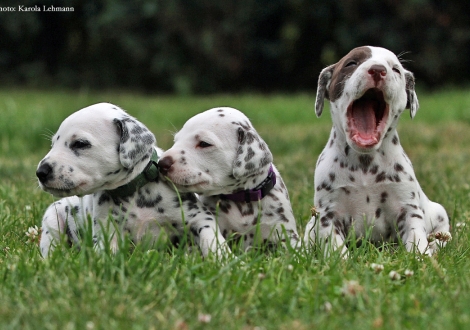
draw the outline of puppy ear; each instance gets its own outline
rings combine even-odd
[[[415,82],[414,77],[412,73],[406,70],[405,75],[406,87],[407,99],[407,103],[406,108],[411,110],[410,111],[410,117],[413,118],[418,110],[419,106],[419,104],[417,96],[415,92]]]
[[[246,177],[259,172],[267,165],[273,161],[273,157],[266,143],[259,135],[253,127],[245,125],[238,128],[236,132],[238,140],[237,153],[233,165],[233,176],[238,179]]]
[[[315,110],[317,117],[321,116],[324,106],[324,98],[329,99],[328,90],[329,85],[335,65],[330,65],[321,71],[318,81],[317,91],[316,96]]]
[[[156,141],[154,135],[141,123],[135,119],[129,116],[120,119],[116,118],[113,120],[117,127],[118,133],[120,135],[119,152],[120,161],[123,167],[128,169],[133,168],[136,164],[145,159],[150,158],[153,150],[153,147]]]

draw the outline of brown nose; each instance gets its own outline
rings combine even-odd
[[[172,166],[174,162],[173,158],[171,156],[167,156],[159,160],[158,164],[160,172],[164,175],[165,175],[170,171]]]
[[[386,76],[387,72],[386,68],[382,65],[373,65],[369,68],[368,72],[373,78],[375,82],[378,82]]]

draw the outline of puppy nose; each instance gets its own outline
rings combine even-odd
[[[373,65],[369,68],[368,72],[373,78],[376,82],[382,79],[386,76],[387,72],[385,66],[381,65]]]
[[[36,172],[36,175],[41,183],[45,183],[46,182],[52,178],[52,172],[53,174],[52,168],[48,163],[44,163],[40,165]]]
[[[159,160],[158,164],[160,172],[165,175],[169,172],[174,162],[173,158],[171,156],[167,156]]]

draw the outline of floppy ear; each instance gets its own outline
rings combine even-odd
[[[129,116],[120,119],[116,118],[113,121],[116,125],[120,136],[119,151],[120,162],[125,169],[133,168],[138,163],[143,160],[151,157],[156,140],[153,134],[141,123],[135,119]]]
[[[414,77],[412,73],[408,71],[405,71],[406,90],[407,96],[407,103],[406,108],[411,110],[410,111],[410,117],[413,118],[418,110],[419,106],[419,104],[417,96],[415,92],[415,82]]]
[[[273,157],[266,143],[259,135],[253,127],[244,125],[236,130],[236,132],[238,141],[237,152],[233,165],[233,176],[238,179],[246,177],[259,172],[273,161]]]
[[[328,90],[329,85],[335,65],[330,65],[321,71],[318,81],[317,91],[316,96],[315,110],[317,117],[321,116],[324,106],[324,98],[329,99]]]

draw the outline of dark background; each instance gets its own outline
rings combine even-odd
[[[25,0],[21,2],[0,1],[0,6],[72,6],[74,12],[0,12],[0,86],[24,86],[44,88],[130,89],[153,93],[279,92],[311,91],[316,88],[316,80],[322,68],[335,62],[354,47],[364,45],[382,46],[400,55],[406,67],[415,73],[418,86],[431,88],[459,84],[468,84],[470,77],[470,6],[467,1],[400,0],[226,0],[112,1],[108,0],[32,1]]]

